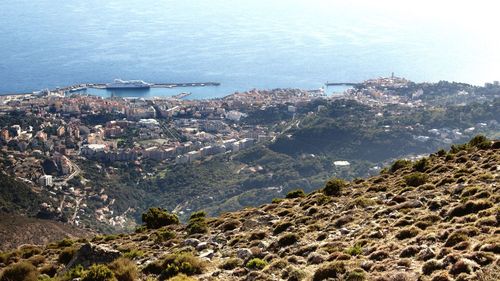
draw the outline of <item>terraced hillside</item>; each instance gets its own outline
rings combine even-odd
[[[186,225],[179,224],[176,217],[159,209],[153,209],[143,216],[145,225],[134,233],[114,236],[98,236],[91,240],[63,241],[42,247],[26,246],[2,255],[4,280],[23,280],[5,278],[17,270],[35,277],[41,272],[46,280],[71,280],[80,276],[84,280],[314,280],[430,280],[434,281],[457,280],[500,280],[500,141],[493,142],[477,137],[467,144],[453,147],[450,151],[442,150],[416,162],[399,160],[375,177],[347,182],[336,179],[329,180],[323,189],[306,195],[299,190],[289,193],[285,199],[276,199],[270,204],[225,214],[215,218],[206,218],[203,212],[194,213]],[[94,262],[107,265],[91,266]]]

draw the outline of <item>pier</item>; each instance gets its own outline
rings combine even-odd
[[[188,82],[186,83],[151,83],[150,89],[151,88],[168,88],[187,87],[201,87],[216,86],[220,86],[221,83],[217,82]],[[99,83],[97,84],[86,84],[86,87],[90,88],[101,89],[106,89],[106,84]]]
[[[324,84],[328,87],[329,86],[355,86],[360,85],[360,83],[346,82],[328,82],[328,81]]]

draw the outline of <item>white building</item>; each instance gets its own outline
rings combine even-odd
[[[45,187],[46,186],[52,186],[53,184],[53,177],[50,175],[44,175],[40,177],[38,181],[40,185]]]

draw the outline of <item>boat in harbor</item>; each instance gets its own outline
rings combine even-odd
[[[147,83],[141,80],[132,80],[126,81],[128,80],[115,79],[114,82],[106,84],[105,87],[107,89],[132,89],[141,88],[139,89],[145,88],[149,88],[154,84]]]

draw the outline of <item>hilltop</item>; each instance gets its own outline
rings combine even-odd
[[[66,240],[41,247],[25,246],[11,252],[2,254],[5,275],[19,269],[28,276],[36,276],[37,272],[59,276],[54,280],[69,280],[83,275],[83,280],[113,280],[112,275],[119,280],[156,279],[165,280],[178,274],[173,280],[324,280],[330,278],[337,280],[498,280],[500,261],[499,195],[500,141],[491,142],[482,137],[476,137],[467,144],[452,146],[450,151],[441,150],[417,161],[398,160],[375,176],[348,182],[334,178],[328,181],[323,189],[307,194],[300,190],[289,192],[285,199],[275,199],[272,203],[210,218],[202,212],[193,213],[187,224],[180,224],[176,216],[160,209],[151,209],[143,215],[144,225],[131,234],[97,236],[90,240]],[[109,264],[82,269],[77,263],[87,268],[93,263]]]

